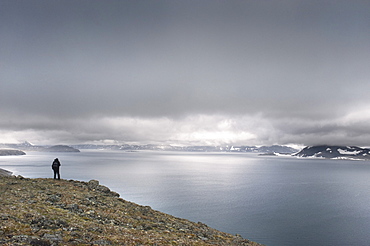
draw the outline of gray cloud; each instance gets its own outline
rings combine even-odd
[[[366,145],[368,130],[366,126],[369,84],[370,36],[370,4],[365,1],[214,1],[21,1],[0,2],[0,107],[1,111],[0,130],[4,140],[31,138],[41,142],[86,142],[111,140],[141,142],[211,143],[234,142],[249,144],[292,143],[307,144],[336,142]],[[224,121],[229,121],[228,128],[219,127]],[[349,121],[354,113],[357,119]]]

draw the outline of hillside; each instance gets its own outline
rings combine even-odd
[[[321,145],[317,146],[310,146],[306,147],[299,152],[294,155],[294,156],[303,157],[315,157],[331,159],[341,159],[364,160],[369,160],[370,158],[370,149],[357,147],[355,146],[336,146],[324,145]]]
[[[71,180],[31,179],[10,176],[0,177],[0,245],[145,245],[245,245],[252,246],[261,245],[239,237],[215,230],[200,222],[196,223],[183,219],[177,218],[161,212],[156,211],[147,206],[142,206],[123,200],[119,195],[108,188],[99,184],[96,180],[85,182]]]

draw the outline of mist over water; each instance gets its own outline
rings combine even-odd
[[[0,167],[29,178],[52,178],[51,162],[57,157],[61,160],[61,178],[66,179],[88,180],[96,179],[121,195],[125,199],[143,205],[148,205],[154,209],[196,222],[200,221],[219,230],[235,234],[240,234],[244,237],[268,245],[280,246],[299,245],[367,245],[370,240],[370,206],[370,184],[368,180],[370,173],[370,162],[362,161],[297,159],[288,157],[271,157],[242,153],[211,153],[142,151],[138,152],[104,151],[83,151],[79,153],[50,153],[28,152],[26,156],[0,157]]]

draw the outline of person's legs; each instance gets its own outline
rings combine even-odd
[[[57,173],[58,177],[58,180],[60,180],[60,171],[58,169]]]
[[[53,168],[54,174],[54,179],[56,179],[56,177],[57,171],[54,169]]]

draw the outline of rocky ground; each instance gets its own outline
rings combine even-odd
[[[215,230],[200,222],[196,223],[187,220],[174,217],[154,210],[147,206],[141,206],[124,200],[117,194],[95,180],[84,182],[69,180],[37,179],[0,175],[0,245],[38,245],[42,246],[63,245],[241,245],[256,246],[260,244],[229,234]]]
[[[12,172],[5,170],[0,168],[0,177],[5,176],[9,176],[13,173]]]

